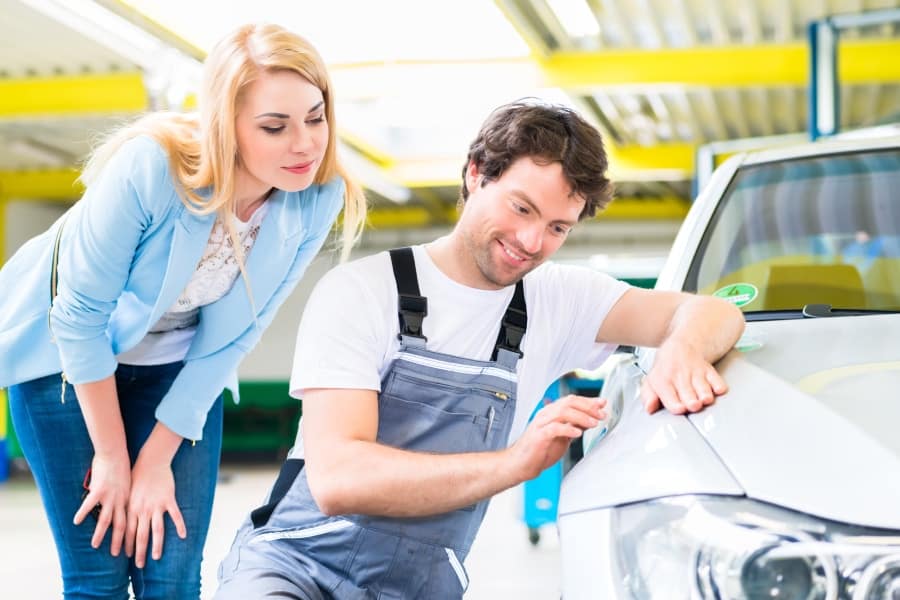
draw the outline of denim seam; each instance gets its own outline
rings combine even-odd
[[[129,573],[133,592],[136,600],[141,600],[146,592],[146,586],[143,574],[143,569],[137,568],[133,557],[129,559]]]
[[[41,464],[42,471],[46,474],[49,473],[44,451],[43,444],[35,443],[36,453]],[[54,515],[51,517],[49,511],[46,511],[48,518],[53,518],[56,522],[56,528],[61,534],[65,535],[66,527],[70,525],[64,522],[59,514],[54,511]],[[26,408],[25,414],[36,442],[37,442],[37,431],[31,410]],[[49,496],[54,505],[59,505],[53,485],[47,485],[46,489]],[[66,543],[65,547],[59,550],[65,553],[70,564],[75,564],[75,559]],[[24,398],[20,398],[23,405],[28,401]],[[70,383],[65,385],[71,387]]]

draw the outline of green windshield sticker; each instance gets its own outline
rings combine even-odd
[[[734,304],[739,307],[743,307],[753,301],[758,296],[758,290],[754,285],[747,283],[737,283],[726,286],[715,291],[712,295],[716,297],[722,298]]]
[[[762,348],[764,344],[759,338],[752,334],[745,332],[737,342],[736,341],[735,347],[738,351],[746,353]]]

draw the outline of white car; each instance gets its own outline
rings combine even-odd
[[[733,156],[716,171],[683,224],[655,287],[722,296],[741,306],[748,324],[743,338],[718,365],[731,389],[712,406],[695,415],[677,416],[664,411],[648,416],[637,398],[641,378],[653,363],[653,350],[639,348],[632,354],[619,354],[601,392],[613,408],[610,422],[584,434],[585,456],[563,480],[559,508],[563,600],[595,599],[760,600],[900,600],[900,137],[883,139],[830,141]]]

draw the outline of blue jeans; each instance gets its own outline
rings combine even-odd
[[[160,560],[153,560],[148,549],[145,567],[139,570],[123,551],[116,557],[111,556],[109,531],[98,550],[89,546],[95,523],[90,515],[80,526],[74,526],[72,520],[81,502],[84,478],[93,458],[93,447],[73,388],[67,384],[65,403],[61,402],[61,376],[57,374],[11,386],[8,394],[12,420],[24,454],[34,475],[56,544],[62,571],[64,598],[127,598],[129,582],[137,599],[198,599],[200,592],[200,565],[211,514],[221,448],[223,401],[221,395],[210,410],[201,441],[194,444],[188,440],[183,441],[172,462],[177,501],[187,527],[187,538],[183,540],[178,537],[170,518],[166,518],[163,554]],[[147,367],[120,365],[115,373],[118,395],[132,465],[156,422],[155,409],[182,367],[182,362]]]

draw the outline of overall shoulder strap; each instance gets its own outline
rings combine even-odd
[[[524,293],[524,285],[521,279],[517,284],[512,298],[502,319],[501,326],[492,356],[492,360],[514,369],[517,361],[523,356],[520,346],[527,327],[527,310]]]
[[[411,346],[424,347],[427,340],[422,329],[424,319],[427,314],[427,298],[420,295],[414,257],[412,248],[407,247],[389,250],[394,276],[398,291],[398,314],[400,331],[398,335],[402,346]]]

